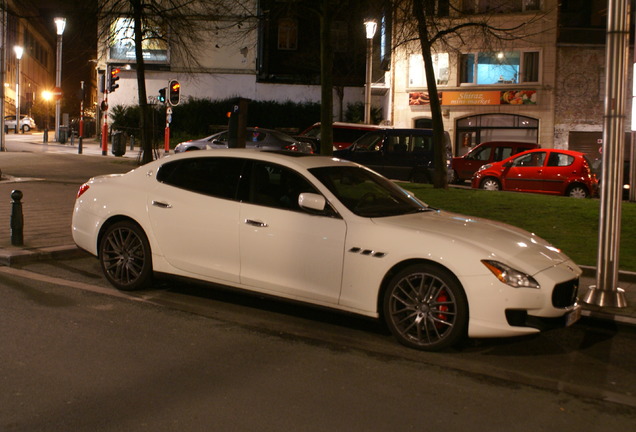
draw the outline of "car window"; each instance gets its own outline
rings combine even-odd
[[[253,204],[299,211],[298,198],[300,194],[305,192],[318,193],[314,187],[304,178],[297,173],[289,169],[276,164],[261,162],[255,162],[252,167],[250,181],[249,202]]]
[[[166,184],[194,192],[226,199],[236,199],[237,188],[243,167],[244,160],[236,158],[220,158],[206,157],[180,160],[167,163],[161,166],[157,174],[157,180]]]
[[[355,146],[355,151],[380,151],[382,143],[383,138],[383,134],[373,133],[368,133],[356,141]]]
[[[490,157],[491,150],[492,148],[487,146],[475,150],[475,151],[471,152],[469,158],[475,160],[484,161],[488,161]]]
[[[501,161],[508,158],[508,157],[512,156],[512,147],[495,147],[494,150],[494,161]]]
[[[414,152],[423,152],[421,151],[428,152],[433,151],[433,141],[432,136],[413,136],[412,139],[412,147],[409,149]]]
[[[571,166],[574,161],[574,157],[570,155],[565,154],[556,152],[552,152],[548,160],[547,166],[556,167]]]
[[[322,167],[309,170],[315,176],[331,191],[344,206],[357,215],[364,217],[385,217],[430,210],[426,205],[387,179],[363,168],[357,167]]]
[[[517,167],[536,167],[543,166],[546,154],[545,152],[533,152],[535,153],[530,153],[519,157],[514,160],[512,166]]]
[[[227,142],[228,133],[229,132],[225,131],[213,136],[212,137],[211,141],[216,142],[221,142],[223,143]]]

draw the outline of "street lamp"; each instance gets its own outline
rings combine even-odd
[[[367,44],[366,67],[366,82],[365,91],[364,114],[364,124],[371,124],[371,94],[372,72],[373,38],[377,28],[377,24],[375,20],[368,20],[364,22],[366,32]]]
[[[15,132],[18,133],[21,128],[20,125],[20,96],[19,92],[20,70],[20,61],[22,57],[24,50],[22,46],[14,46],[14,51],[16,55],[17,62],[16,73],[16,100],[15,104],[16,108],[16,123]]]
[[[46,102],[46,109],[45,126],[43,136],[43,143],[48,143],[48,135],[49,125],[50,113],[49,115],[50,101],[53,96],[51,92],[46,90],[42,92],[42,97]]]
[[[66,18],[58,17],[53,19],[56,25],[57,39],[57,45],[56,68],[56,87],[61,89],[61,73],[62,51],[62,36],[65,28],[66,22]],[[55,137],[56,141],[60,141],[59,131],[60,121],[60,99],[56,99],[55,122]]]

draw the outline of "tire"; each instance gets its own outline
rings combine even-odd
[[[492,177],[486,177],[481,183],[480,188],[484,190],[491,190],[496,191],[501,190],[501,186],[498,180]]]
[[[390,331],[401,344],[420,350],[433,351],[444,349],[457,344],[466,335],[468,318],[468,303],[462,287],[453,275],[443,268],[430,264],[414,264],[397,273],[390,281],[383,298],[383,317]]]
[[[22,132],[25,133],[30,132],[31,129],[29,125],[23,125],[22,128]]]
[[[99,250],[99,259],[102,270],[107,280],[116,288],[123,291],[130,291],[142,289],[148,287],[152,281],[152,263],[151,250],[146,235],[138,225],[130,221],[120,221],[108,227],[100,241]]]
[[[586,187],[580,184],[574,184],[567,188],[566,195],[567,196],[575,198],[586,198],[590,195]]]

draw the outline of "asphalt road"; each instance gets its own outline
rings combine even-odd
[[[461,349],[437,354],[419,352],[399,346],[376,322],[178,281],[163,281],[152,290],[129,296],[110,288],[100,275],[96,259],[78,258],[70,260],[34,263],[21,268],[0,267],[0,389],[0,431],[189,431],[202,430],[263,431],[298,430],[309,431],[466,430],[515,431],[565,430],[592,431],[631,430],[636,419],[633,360],[636,353],[636,335],[633,328],[600,327],[584,324],[532,338],[471,342]]]

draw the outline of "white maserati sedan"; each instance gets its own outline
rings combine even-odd
[[[385,178],[360,165],[338,159],[293,152],[232,149],[212,152],[193,152],[164,157],[125,174],[94,177],[79,188],[71,226],[75,244],[98,257],[106,279],[119,290],[136,290],[152,285],[153,278],[166,273],[382,319],[399,342],[416,349],[439,350],[456,344],[465,337],[500,337],[532,334],[545,329],[573,324],[580,315],[577,291],[581,269],[558,249],[533,234],[508,225],[433,209]]]

